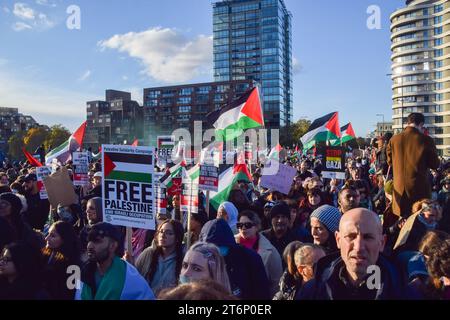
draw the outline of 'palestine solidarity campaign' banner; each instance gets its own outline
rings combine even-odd
[[[103,211],[104,221],[116,225],[151,230],[155,230],[154,207],[154,189],[153,185],[154,161],[154,148],[142,147],[104,145],[102,149],[103,189]]]

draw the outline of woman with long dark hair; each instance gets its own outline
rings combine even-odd
[[[141,253],[136,261],[136,267],[141,274],[148,282],[156,296],[162,290],[167,288],[176,287],[178,284],[184,256],[183,244],[184,230],[182,225],[179,221],[173,220],[166,220],[159,225],[155,236],[155,242],[156,246],[149,247]]]
[[[52,225],[46,238],[46,246],[42,251],[43,257],[46,264],[45,271],[45,280],[46,286],[52,298],[56,300],[73,300],[75,292],[76,291],[68,289],[67,285],[66,285],[69,274],[67,272],[69,266],[80,266],[80,252],[78,238],[72,225],[68,222],[58,221]]]
[[[42,281],[42,262],[39,250],[25,243],[11,243],[4,248],[0,255],[0,300],[43,300],[49,297],[44,288]]]

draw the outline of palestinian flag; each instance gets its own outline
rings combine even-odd
[[[278,161],[280,157],[280,153],[282,149],[281,145],[278,142],[277,146],[272,149],[268,157],[269,159],[273,159]]]
[[[27,159],[27,160],[29,163],[31,165],[35,167],[42,167],[42,164],[35,158],[23,147],[22,150]]]
[[[224,171],[219,177],[219,183],[218,192],[211,192],[210,195],[211,199],[210,200],[211,205],[217,210],[220,205],[225,201],[228,201],[229,196],[231,191],[236,183],[241,180],[252,181],[252,178],[248,170],[247,165],[243,164],[237,164]]]
[[[311,125],[308,131],[301,139],[302,144],[304,150],[309,150],[318,142],[332,140],[336,140],[340,138],[340,130],[338,116],[338,112],[334,112],[327,115],[314,121]]]
[[[194,166],[186,172],[186,177],[191,180],[195,182],[193,183],[198,183],[198,182],[200,175],[200,164],[197,164]]]
[[[74,152],[82,146],[87,122],[84,122],[70,137],[68,140],[58,147],[49,152],[46,156],[45,163],[49,166],[53,161],[53,159],[56,159],[63,164],[72,158],[72,152]]]
[[[167,170],[166,174],[160,179],[160,183],[166,186],[167,189],[170,189],[173,185],[173,179],[182,177],[186,166],[186,164],[184,161],[182,162],[171,167],[171,168]]]
[[[342,144],[353,140],[356,139],[356,135],[350,122],[348,124],[341,128],[341,138],[337,140],[332,141],[331,144],[333,146],[338,146]]]
[[[256,87],[246,93],[237,100],[226,106],[207,115],[207,120],[216,130],[216,138],[220,141],[230,141],[242,135],[245,130],[260,127],[264,127],[264,122],[263,111],[262,111],[258,88]]]
[[[142,183],[152,183],[153,161],[152,156],[143,154],[117,153],[104,151],[102,167],[104,172],[103,178],[105,179],[126,181]]]

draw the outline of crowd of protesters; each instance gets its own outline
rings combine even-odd
[[[89,184],[81,188],[75,187],[78,202],[68,206],[51,207],[49,201],[40,199],[35,171],[29,165],[22,163],[5,164],[0,175],[0,300],[9,299],[43,300],[47,299],[112,300],[150,299],[295,300],[450,299],[450,162],[438,158],[433,142],[421,133],[422,123],[420,115],[412,114],[406,133],[392,137],[391,133],[374,140],[371,146],[347,155],[344,180],[322,178],[322,159],[313,155],[306,155],[284,148],[280,161],[298,170],[288,194],[266,189],[260,185],[263,163],[252,166],[253,180],[236,182],[228,199],[216,210],[207,210],[200,201],[199,213],[192,213],[189,227],[179,209],[179,196],[170,197],[168,214],[156,216],[156,231],[132,229],[132,253],[125,250],[125,229],[102,222],[102,175],[100,161],[90,163]],[[68,269],[76,267],[81,269],[81,286],[69,286],[71,274]],[[65,165],[71,174],[72,166],[70,162]],[[424,148],[412,147],[417,142]]]

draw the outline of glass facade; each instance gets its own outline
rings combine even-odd
[[[269,128],[278,128],[292,123],[293,114],[292,81],[292,57],[291,14],[286,8],[283,0],[225,0],[213,3],[214,59],[214,73],[215,81],[253,80],[260,86],[264,109],[266,125]]]

